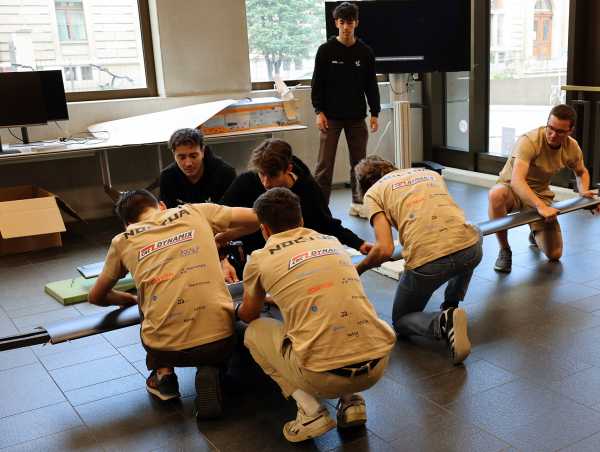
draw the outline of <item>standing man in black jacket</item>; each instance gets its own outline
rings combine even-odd
[[[252,151],[249,166],[252,170],[241,174],[236,178],[222,198],[222,204],[233,207],[251,207],[257,198],[267,190],[276,187],[285,187],[289,189],[299,197],[305,227],[315,230],[321,233],[334,236],[342,243],[358,250],[363,254],[367,254],[373,245],[360,238],[350,230],[344,227],[339,219],[333,218],[323,195],[319,187],[307,167],[302,161],[292,154],[291,146],[285,141],[277,139],[267,139]],[[241,238],[247,256],[253,251],[264,247],[265,241],[261,233],[259,232]],[[228,237],[223,236],[220,240],[227,241]]]
[[[160,200],[164,202],[168,208],[174,208],[181,204],[210,202],[218,203],[236,175],[235,169],[213,154],[209,147],[205,146],[202,132],[196,129],[187,128],[174,131],[169,141],[169,147],[173,153],[174,161],[160,173]]]
[[[375,69],[375,59],[372,50],[355,36],[354,32],[358,24],[358,7],[352,3],[344,2],[334,9],[333,16],[339,34],[320,46],[316,55],[312,83],[312,103],[316,113],[316,124],[321,132],[317,167],[315,171],[315,178],[324,193],[326,201],[329,201],[336,151],[342,128],[344,131],[349,150],[350,164],[350,175],[353,202],[349,211],[350,215],[359,215],[362,207],[362,199],[354,177],[354,166],[366,156],[366,149],[368,138],[368,131],[365,123],[366,111],[365,94],[369,103],[371,132],[376,132],[378,128],[378,116],[381,108]]]

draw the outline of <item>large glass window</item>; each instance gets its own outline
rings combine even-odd
[[[151,61],[151,54],[148,50],[149,36],[143,40],[142,29],[149,30],[149,22],[147,16],[147,0],[122,0],[116,1],[94,0],[38,0],[34,2],[0,2],[0,71],[17,71],[62,69],[66,93],[94,92],[89,98],[119,97],[120,92],[126,95],[151,95],[155,92],[154,76]],[[151,65],[146,64],[145,55]],[[80,96],[75,100],[84,100]]]
[[[456,72],[446,73],[446,145],[457,150],[469,151],[469,88],[470,74],[467,70],[462,72]]]
[[[325,41],[325,15],[324,0],[293,0],[289,1],[275,0],[246,0],[246,11],[250,52],[251,82],[271,81],[276,74],[285,80],[311,79],[314,65],[314,59],[318,46]]]
[[[489,126],[489,152],[496,155],[509,156],[517,136],[545,124],[551,106],[565,101],[564,94],[559,87],[566,83],[569,12],[569,0],[491,0],[490,34],[490,103]]]

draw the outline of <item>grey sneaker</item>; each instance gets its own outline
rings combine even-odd
[[[507,273],[511,272],[512,264],[512,252],[510,248],[501,248],[497,259],[495,263],[494,267],[495,271]]]
[[[455,365],[462,363],[467,358],[470,353],[471,348],[471,344],[467,334],[467,316],[465,311],[461,308],[451,308],[442,312],[440,320],[441,332],[448,345],[451,355],[451,359]]]
[[[353,394],[349,401],[344,401],[340,398],[337,405],[337,424],[338,428],[346,428],[360,426],[365,424],[367,420],[366,404],[364,398],[359,394]]]

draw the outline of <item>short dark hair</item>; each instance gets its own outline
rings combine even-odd
[[[361,160],[354,168],[356,178],[363,196],[381,177],[397,169],[392,163],[378,156],[372,155]]]
[[[140,216],[147,208],[158,207],[159,202],[155,195],[145,189],[137,189],[123,192],[116,203],[115,208],[116,213],[126,227],[130,224],[137,222]]]
[[[348,21],[358,20],[359,14],[359,10],[358,6],[352,3],[348,2],[343,2],[335,8],[333,12],[333,16],[334,20],[341,19]]]
[[[287,170],[292,160],[292,148],[285,140],[271,138],[264,141],[253,150],[249,162],[249,168],[260,172],[268,176],[273,177],[277,176],[281,172]]]
[[[300,201],[297,195],[287,188],[282,187],[279,187],[268,190],[257,198],[253,205],[253,210],[255,211],[260,223],[267,225],[273,233],[277,233],[292,229],[301,226],[302,222],[302,217]]]
[[[175,131],[170,137],[168,145],[170,150],[174,153],[177,147],[182,146],[198,146],[203,147],[204,139],[204,135],[200,130],[191,128],[184,128]]]
[[[554,116],[561,120],[569,120],[572,128],[575,126],[577,119],[577,114],[574,108],[569,105],[565,104],[560,104],[553,107],[550,112],[548,119],[549,121],[550,116]]]

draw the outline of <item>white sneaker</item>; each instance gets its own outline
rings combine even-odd
[[[349,215],[363,218],[367,219],[368,218],[368,214],[366,206],[363,206],[365,205],[360,203],[356,203],[352,202],[350,206],[348,213]]]
[[[332,429],[336,427],[336,422],[330,417],[329,413],[325,407],[321,407],[315,415],[311,416],[307,415],[299,406],[297,416],[295,420],[287,422],[283,428],[283,433],[286,439],[291,442],[298,442],[317,437],[322,435]]]
[[[358,394],[354,394],[347,402],[340,398],[337,405],[337,424],[339,428],[345,428],[361,426],[365,424],[367,420],[366,404],[364,398]]]

